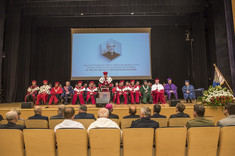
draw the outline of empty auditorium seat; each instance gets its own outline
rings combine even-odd
[[[186,143],[187,129],[185,128],[158,128],[155,132],[155,134],[156,156],[184,156],[185,154],[185,147]]]
[[[220,134],[219,149],[219,156],[235,156],[235,152],[234,148],[235,146],[235,126],[231,126],[233,127],[225,127],[221,128]]]
[[[58,156],[79,156],[87,156],[87,152],[88,140],[87,131],[83,129],[58,129],[56,132],[56,138],[57,144]]]
[[[23,132],[23,133],[25,144],[26,155],[29,156],[54,156],[56,155],[55,150],[55,134],[53,130],[49,129],[25,129]]]
[[[82,124],[84,124],[82,125],[86,128],[84,129],[88,129],[88,128],[90,125],[92,123],[96,120],[92,119],[74,119],[74,121],[80,122]]]
[[[50,120],[49,121],[49,127],[50,129],[54,129],[54,127],[62,122],[63,122],[64,119],[52,119]]]
[[[120,127],[120,120],[118,119],[109,119],[113,121]]]
[[[129,129],[123,129],[123,156],[132,156],[130,155],[137,156],[152,156],[153,152],[154,131],[154,129],[152,128],[131,128]]]
[[[34,119],[36,120],[30,119],[32,120],[25,120],[25,124],[26,128],[39,128],[37,129],[44,128],[48,128],[48,121],[46,120],[42,120]]]
[[[193,127],[188,130],[188,137],[187,139],[188,141],[187,156],[216,156],[218,143],[219,137],[220,127]]]
[[[23,125],[24,126],[25,125],[25,121],[23,120],[17,120],[19,121],[15,123],[18,125]],[[7,124],[9,122],[6,120],[2,120],[2,124]]]
[[[127,128],[129,128],[131,125],[133,120],[134,121],[138,119],[136,118],[125,118],[127,119],[122,119],[121,126],[122,129]]]
[[[151,120],[153,120],[159,123],[159,127],[167,127],[167,118],[151,118]]]
[[[89,132],[89,140],[90,146],[91,156],[120,156],[120,147],[121,133],[120,129],[91,129]]]
[[[168,122],[169,127],[184,127],[189,120],[191,120],[191,118],[170,118]]]
[[[23,138],[22,131],[14,129],[0,129],[0,155],[3,156],[24,156],[24,143]]]

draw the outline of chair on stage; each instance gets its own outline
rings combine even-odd
[[[120,120],[118,119],[109,119],[113,121],[120,127]]]
[[[87,132],[86,130],[82,129],[58,129],[56,132],[56,138],[57,144],[58,156],[79,155],[77,156],[87,156],[88,139]]]
[[[159,127],[167,127],[167,118],[151,118],[151,120],[153,120],[159,123]]]
[[[34,129],[32,128],[37,129],[47,129],[48,127],[48,121],[46,120],[30,119],[30,121],[28,118],[26,121],[25,119],[25,124],[26,128]]]
[[[152,156],[153,152],[154,133],[154,129],[152,128],[131,128],[129,129],[123,129],[123,156],[128,156],[132,155],[137,156]]]
[[[25,143],[25,147],[26,155],[29,156],[55,156],[56,154],[56,149],[55,151],[56,144],[55,137],[55,133],[53,130],[49,129],[25,129],[23,132],[24,139]]]
[[[234,134],[235,130],[235,126],[230,126],[232,127],[225,127],[221,128],[220,134],[219,149],[219,156],[235,156],[235,149],[234,151],[235,143],[235,132]]]
[[[23,120],[17,120],[19,121],[15,123],[18,125],[21,125],[25,126],[25,121]],[[7,124],[9,122],[6,120],[2,120],[2,124]]]
[[[218,143],[219,137],[220,127],[193,127],[188,130],[188,137],[187,139],[188,141],[187,156],[216,156],[217,152]]]
[[[90,125],[92,123],[96,120],[92,119],[74,119],[74,121],[80,122],[82,124],[84,124],[82,125],[86,128],[84,129],[88,129],[88,128]]]
[[[24,150],[24,146],[23,135],[21,130],[11,129],[1,129],[0,132],[0,155],[3,156],[24,156],[25,154]]]
[[[169,127],[184,127],[189,120],[191,120],[191,118],[170,118],[168,122]]]
[[[120,147],[121,137],[121,133],[120,129],[91,129],[89,132],[89,140],[90,146],[91,156],[120,156]]]
[[[64,119],[50,119],[49,122],[49,127],[50,129],[54,129],[56,125],[61,124],[59,123],[63,122]]]
[[[185,149],[187,132],[187,128],[157,128],[155,132],[155,142],[156,148],[155,148],[157,156],[167,156],[165,155],[174,156],[181,156],[185,155]]]
[[[122,129],[127,128],[129,128],[131,126],[132,122],[138,119],[139,118],[125,118],[127,119],[122,119],[121,126]]]

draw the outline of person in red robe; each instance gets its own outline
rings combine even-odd
[[[112,82],[111,84],[112,80],[112,78],[108,76],[108,72],[103,72],[103,78],[102,76],[99,80],[100,84],[99,87],[100,87],[102,92],[109,92],[109,90],[112,86]]]
[[[35,84],[37,83],[35,79],[34,81],[33,79],[32,84],[27,90],[27,95],[25,97],[25,102],[29,102],[33,101],[35,103],[37,92],[38,94],[39,87]]]
[[[87,103],[89,103],[91,101],[92,104],[96,104],[96,100],[97,92],[98,91],[97,87],[94,86],[94,81],[90,81],[89,86],[87,89],[86,102]]]
[[[51,90],[51,94],[50,92],[51,96],[49,100],[49,105],[50,105],[54,102],[56,104],[60,101],[60,97],[63,92],[63,90],[59,85],[60,83],[59,82],[55,82],[55,88],[54,86]]]
[[[128,87],[129,92],[130,96],[130,101],[132,104],[137,103],[139,103],[140,92],[140,88],[139,85],[135,85],[135,80],[132,80],[130,81],[131,83]]]
[[[155,104],[159,102],[160,100],[160,103],[164,104],[166,103],[164,97],[164,89],[163,85],[159,83],[159,79],[155,79],[155,83],[156,84],[152,85],[151,92],[152,90],[153,99],[153,103]]]
[[[117,93],[117,98],[116,103],[118,104],[122,103],[120,102],[123,101],[124,98],[124,104],[127,104],[128,102],[128,101],[127,97],[128,99],[127,95],[128,97],[127,89],[124,85],[124,81],[122,80],[121,80],[119,85],[116,89]]]
[[[112,100],[114,104],[116,101],[117,94],[117,90],[116,90],[119,85],[119,83],[117,81],[115,84],[115,87],[112,88]]]
[[[73,105],[76,104],[76,103],[78,100],[80,104],[84,105],[85,104],[83,94],[85,90],[85,89],[82,85],[82,81],[78,81],[78,83],[76,87],[74,89],[74,93],[72,103]]]
[[[48,85],[48,81],[46,80],[43,81],[43,86],[41,86],[39,90],[39,94],[37,96],[37,100],[36,105],[38,105],[41,100],[42,100],[44,104],[47,102],[48,96],[50,93],[50,89],[52,88]]]

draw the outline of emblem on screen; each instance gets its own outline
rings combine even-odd
[[[100,44],[100,51],[101,55],[108,59],[112,61],[113,60],[118,57],[121,56],[122,52],[121,43],[118,42],[118,41],[111,39],[108,40]]]

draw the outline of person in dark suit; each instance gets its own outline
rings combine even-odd
[[[7,124],[0,125],[0,129],[18,129],[24,131],[22,130],[26,128],[26,127],[22,125],[16,125],[16,123],[18,120],[18,116],[17,112],[13,111],[10,111],[6,113],[6,118],[8,122]]]
[[[176,111],[177,113],[170,116],[170,118],[190,118],[190,116],[188,114],[184,113],[185,107],[186,106],[182,103],[178,103],[176,106]]]
[[[153,116],[152,114],[151,118],[166,118],[166,116],[162,115],[160,115],[161,107],[161,105],[157,104],[155,104],[153,108]]]
[[[140,116],[138,115],[136,115],[136,107],[132,106],[130,107],[129,108],[129,114],[131,115],[124,116],[123,119],[128,118],[140,118]]]
[[[87,106],[85,105],[81,105],[79,108],[79,113],[76,115],[75,115],[74,119],[95,119],[96,120],[95,116],[93,115],[95,114],[88,114],[87,111]]]
[[[156,129],[159,128],[159,123],[155,121],[150,119],[151,111],[148,107],[142,107],[140,110],[140,119],[133,121],[130,128],[152,128]]]
[[[66,106],[62,104],[58,106],[58,114],[54,116],[51,116],[50,119],[64,119],[64,111],[66,107]]]
[[[38,106],[35,106],[34,109],[35,115],[28,118],[29,119],[36,119],[47,120],[48,122],[48,117],[47,116],[43,116],[41,115],[42,113],[42,107]]]
[[[103,56],[104,56],[110,60],[112,60],[121,55],[115,52],[115,43],[113,42],[108,42],[106,45],[106,47],[108,51],[109,52],[104,53]]]
[[[113,112],[113,108],[112,104],[106,104],[105,108],[109,110],[109,119],[119,119],[119,116],[115,114],[111,113]]]

